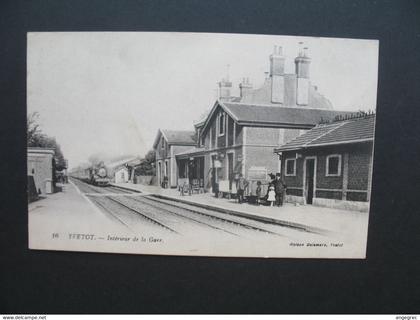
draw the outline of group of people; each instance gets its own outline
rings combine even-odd
[[[271,206],[277,205],[278,206],[282,206],[284,201],[284,197],[287,186],[281,178],[281,174],[277,173],[276,175],[272,174],[269,175],[271,179],[266,196],[267,202],[269,202]],[[242,174],[239,174],[239,178],[236,183],[238,202],[241,204],[244,200],[244,192],[248,185],[248,181],[244,178]],[[262,194],[262,185],[261,181],[257,181],[256,196],[257,205],[260,205],[260,201]]]
[[[282,206],[284,201],[284,197],[287,186],[281,178],[280,172],[275,175],[269,175],[272,179],[268,189],[268,194],[267,201],[270,202],[270,206],[274,206],[274,202],[277,206]]]
[[[55,182],[61,183],[63,184],[68,183],[68,176],[60,172],[57,172],[55,178]]]

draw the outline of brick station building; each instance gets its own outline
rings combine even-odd
[[[159,129],[154,142],[153,147],[156,153],[156,172],[158,185],[162,185],[166,176],[168,184],[167,187],[177,187],[177,172],[178,170],[175,155],[180,152],[187,150],[196,145],[195,136],[196,135],[194,131],[168,130]]]
[[[369,209],[371,185],[375,115],[360,114],[348,119],[319,125],[275,150],[281,157],[282,175],[287,187],[286,201],[291,202],[365,211]]]
[[[195,125],[196,145],[175,153],[176,163],[173,168],[177,170],[177,184],[185,180],[198,181],[208,192],[223,186],[223,190],[233,190],[235,178],[241,173],[247,180],[258,179],[268,179],[267,174],[280,172],[280,164],[278,155],[273,152],[275,148],[291,140],[315,126],[322,121],[334,119],[338,115],[345,115],[346,112],[334,111],[330,101],[318,92],[317,87],[311,84],[309,74],[309,67],[311,60],[305,50],[301,51],[294,60],[295,68],[295,73],[285,74],[285,58],[282,54],[282,49],[275,47],[269,58],[270,64],[270,71],[261,87],[254,90],[250,81],[246,78],[239,84],[240,96],[236,97],[231,96],[232,83],[228,77],[219,82],[219,98],[214,104],[207,117],[202,121]],[[171,186],[176,185],[172,175]]]

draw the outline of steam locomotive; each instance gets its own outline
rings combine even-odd
[[[110,178],[108,177],[108,173],[107,168],[102,164],[100,165],[92,168],[91,179],[91,184],[98,186],[108,186],[110,183]]]
[[[100,164],[90,166],[90,167],[78,170],[78,171],[72,173],[73,177],[91,184],[97,186],[102,186],[100,187],[108,186],[110,183],[110,177],[108,177],[108,171],[104,163],[100,163]]]

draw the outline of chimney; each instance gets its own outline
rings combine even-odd
[[[218,83],[219,89],[219,99],[224,100],[228,99],[231,95],[230,92],[232,85],[232,83],[224,78]]]
[[[232,82],[229,81],[229,65],[227,65],[227,77],[222,79],[218,84],[219,88],[219,99],[224,100],[230,99],[231,95],[230,91],[232,86]]]
[[[270,56],[270,67],[271,89],[271,103],[284,103],[284,69],[285,59],[282,52],[282,47],[274,46],[273,52]]]
[[[307,51],[308,49],[307,47],[301,48],[303,43],[299,42],[300,48],[298,55],[295,59],[295,70],[297,77],[297,91],[296,89],[297,94],[296,101],[298,105],[308,105],[309,101],[309,85],[310,87],[309,78],[309,68],[311,60],[308,55]]]
[[[253,88],[251,82],[250,84],[249,78],[243,78],[242,82],[239,84],[240,92],[240,96],[241,98],[248,94],[252,89]]]
[[[283,75],[284,73],[284,65],[285,59],[282,53],[282,48],[280,45],[279,47],[275,46],[273,52],[270,56],[270,76],[277,75]]]

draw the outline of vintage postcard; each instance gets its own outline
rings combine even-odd
[[[27,36],[27,154],[29,249],[145,254],[249,257],[344,258],[365,258],[372,182],[379,42],[372,40],[259,35],[152,32],[29,32]]]

